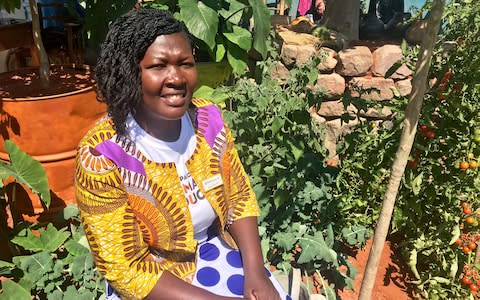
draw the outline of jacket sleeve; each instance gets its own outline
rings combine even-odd
[[[163,270],[168,269],[171,263],[164,261],[160,262],[151,255],[149,248],[142,236],[142,229],[137,221],[134,212],[129,204],[128,194],[125,189],[119,170],[114,164],[102,155],[82,155],[81,152],[88,152],[90,148],[86,146],[80,149],[77,159],[75,178],[75,189],[77,201],[86,235],[98,269],[118,294],[127,299],[142,299],[147,296],[160,277]]]
[[[230,207],[230,223],[238,219],[239,219],[251,216],[259,216],[260,213],[256,197],[251,187],[249,179],[241,162],[234,144],[234,139],[230,130],[226,124],[225,126],[226,140],[226,150],[223,156],[222,161],[223,168],[222,170],[227,197],[229,199]]]

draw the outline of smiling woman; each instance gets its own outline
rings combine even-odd
[[[101,49],[96,68],[97,85],[100,99],[107,104],[109,114],[90,130],[79,145],[75,175],[77,200],[86,234],[97,266],[108,282],[107,299],[247,299],[290,299],[272,275],[264,268],[257,227],[258,205],[234,146],[232,134],[223,121],[221,111],[214,105],[205,99],[191,99],[198,79],[190,39],[185,27],[168,12],[154,9],[138,9],[125,14],[113,24]]]

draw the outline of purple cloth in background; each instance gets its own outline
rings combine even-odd
[[[114,162],[118,167],[121,167],[137,173],[146,176],[146,172],[143,163],[134,157],[128,154],[118,145],[110,140],[106,140],[95,147],[95,150]]]
[[[304,16],[306,13],[310,8],[312,4],[312,0],[299,0],[298,7],[298,11],[301,16]]]
[[[204,124],[203,120],[198,120],[198,127],[204,134],[206,140],[210,147],[213,147],[215,140],[215,138],[222,129],[224,125],[220,110],[214,105],[207,105],[209,106],[199,107],[198,110],[200,112],[205,112],[208,116],[208,124]],[[200,118],[200,113],[198,115]]]

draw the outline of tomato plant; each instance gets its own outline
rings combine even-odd
[[[476,209],[480,203],[480,180],[477,160],[480,156],[480,86],[477,81],[480,76],[480,9],[473,1],[453,0],[448,3],[444,17],[445,23],[440,34],[438,46],[431,64],[430,77],[438,79],[425,95],[416,138],[397,196],[390,234],[396,236],[401,242],[402,255],[416,280],[418,290],[425,299],[463,299],[470,295],[470,284],[479,284],[473,275],[462,277],[461,266],[470,265],[470,273],[474,269],[471,264],[478,248],[475,235],[478,228],[478,218]],[[407,99],[397,98],[389,103],[395,117],[379,124],[374,131],[360,121],[359,129],[349,134],[339,148],[341,167],[337,181],[337,197],[354,220],[349,222],[372,224],[377,217],[390,175],[390,170],[398,145]],[[378,108],[378,104],[347,97],[343,102],[352,103],[363,109]],[[418,48],[410,48],[403,52],[409,60],[408,66],[415,68]],[[456,48],[450,52],[443,47],[446,41],[454,41]],[[461,283],[461,278],[472,281],[467,285]],[[412,167],[414,159],[420,163]]]

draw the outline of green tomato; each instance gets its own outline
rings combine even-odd
[[[476,136],[480,136],[480,128],[475,128],[474,131],[474,135]]]
[[[474,137],[474,141],[477,143],[480,143],[480,134],[477,135],[477,133]]]

